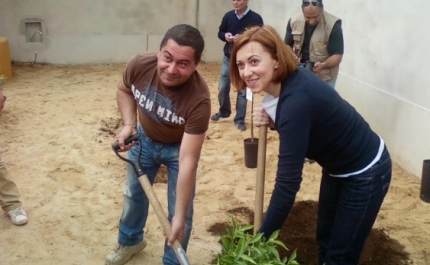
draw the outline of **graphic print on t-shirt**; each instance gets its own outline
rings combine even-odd
[[[137,105],[141,112],[149,116],[153,119],[161,123],[166,122],[174,124],[185,124],[185,119],[179,116],[175,107],[172,103],[170,99],[159,93],[157,89],[147,82],[144,82],[142,88],[136,88],[134,84],[132,84],[132,91],[136,101]]]

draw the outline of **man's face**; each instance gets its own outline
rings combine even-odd
[[[198,64],[194,59],[194,54],[195,52],[193,48],[189,46],[181,46],[174,41],[169,39],[164,47],[162,47],[157,56],[157,71],[160,78],[163,84],[167,86],[172,87],[180,85],[186,82],[196,69]]]
[[[307,24],[311,26],[315,26],[318,24],[322,17],[322,9],[319,7],[311,5],[310,5],[303,8],[303,14],[305,18]]]
[[[244,11],[246,9],[248,2],[248,0],[232,0],[232,2],[233,6],[236,11]]]

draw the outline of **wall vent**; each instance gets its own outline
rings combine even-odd
[[[41,22],[25,22],[26,38],[26,42],[29,43],[39,43],[43,42],[43,35]]]

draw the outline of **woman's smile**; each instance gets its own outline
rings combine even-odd
[[[236,63],[241,77],[252,91],[254,93],[258,93],[268,88],[272,85],[272,81],[274,72],[277,66],[277,61],[271,57],[271,56],[263,47],[260,43],[251,41],[240,48],[237,53],[237,59]]]

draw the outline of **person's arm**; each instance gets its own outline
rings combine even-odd
[[[0,112],[4,107],[5,98],[1,90],[0,91]]]
[[[218,38],[221,40],[225,42],[231,42],[234,40],[232,39],[233,35],[228,30],[227,25],[228,25],[227,21],[228,22],[227,14],[225,14],[223,18],[220,27],[219,25]]]
[[[287,26],[286,33],[284,38],[284,42],[290,50],[295,56],[297,61],[299,62],[300,60],[297,56],[293,49],[294,42],[292,33],[291,22],[290,24],[291,19],[290,19],[287,24]]]
[[[292,30],[290,22],[291,20],[290,18],[287,24],[286,33],[284,39],[284,43],[288,45],[291,49],[291,51],[294,44],[294,41],[292,35]]]
[[[181,144],[179,155],[179,169],[176,190],[176,195],[175,214],[172,219],[171,226],[171,233],[167,244],[172,245],[176,238],[182,238],[185,225],[186,214],[189,202],[190,202],[193,191],[195,188],[195,175],[202,146],[204,141],[205,133],[199,134],[192,134],[184,133],[184,135]]]
[[[319,73],[321,70],[334,68],[340,64],[342,60],[344,51],[344,47],[343,34],[341,26],[341,22],[339,19],[335,24],[330,34],[328,43],[327,47],[328,53],[331,55],[323,62],[319,62],[315,63],[314,70],[315,73]]]
[[[264,24],[263,18],[259,15],[259,20],[257,25],[259,26],[263,26]]]
[[[308,146],[308,140],[311,126],[310,117],[310,103],[302,96],[293,96],[296,98],[282,103],[282,108],[279,113],[281,115],[277,118],[277,130],[279,134],[279,151],[278,166],[274,189],[261,227],[259,231],[264,233],[264,235],[267,239],[274,231],[281,229],[293,205],[302,180],[302,174],[303,164]]]
[[[333,68],[337,66],[341,63],[343,55],[339,54],[336,54],[332,55],[323,62],[316,62],[313,69],[313,72],[317,74],[320,73],[321,70],[325,69],[329,69]]]
[[[115,139],[119,144],[121,150],[126,150],[130,148],[133,144],[129,144],[129,146],[124,146],[124,140],[130,136],[135,133],[136,129],[137,117],[137,106],[134,97],[130,88],[126,87],[123,80],[118,83],[117,90],[117,104],[122,117],[123,123],[123,127],[121,131],[116,135]]]

